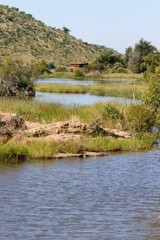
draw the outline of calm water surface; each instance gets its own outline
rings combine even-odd
[[[36,95],[34,99],[33,97],[33,101],[48,103],[59,103],[66,106],[82,105],[80,106],[87,105],[93,105],[99,102],[116,102],[125,104],[129,105],[132,101],[133,100],[129,99],[117,97],[99,96],[87,94],[71,94],[55,93],[37,92],[36,91]]]
[[[0,240],[20,240],[24,239],[31,240],[47,240],[52,239],[68,240],[72,239],[87,240],[95,240],[99,239],[104,240],[160,240],[160,152],[156,151],[148,151],[148,152],[136,154],[135,153],[111,155],[104,157],[83,159],[51,161],[40,161],[14,165],[4,164],[0,164]]]
[[[55,84],[66,85],[64,84],[71,85],[92,85],[96,83],[95,81],[89,80],[81,80],[65,79],[51,78],[41,79],[39,78],[36,82],[36,83],[41,84]]]
[[[126,104],[130,104],[132,100],[128,99],[116,97],[100,96],[91,95],[87,94],[70,94],[54,93],[50,93],[36,92],[36,96],[33,100],[35,101],[49,103],[59,103],[63,105],[71,106],[78,105],[93,105],[97,103],[98,102],[116,102]],[[42,84],[58,84],[62,85],[66,84],[73,85],[86,85],[101,84],[105,84],[109,85],[118,84],[125,85],[130,84],[136,81],[137,80],[127,79],[116,79],[96,80],[98,81],[90,80],[82,80],[64,79],[48,78],[46,79],[39,79],[38,78],[37,83]]]
[[[86,85],[103,84],[112,85],[116,84],[125,85],[134,83],[137,80],[135,79],[121,79],[123,78],[117,79],[107,79],[91,80],[81,80],[67,79],[51,78],[47,78],[43,79],[39,78],[36,82],[36,83],[41,84],[58,84],[62,85],[66,84],[73,85]]]

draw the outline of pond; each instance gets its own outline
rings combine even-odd
[[[0,240],[17,240],[22,239],[26,240],[73,239],[86,240],[91,239],[95,240],[99,239],[106,240],[160,240],[160,152],[156,151],[150,151],[135,154],[137,153],[115,154],[97,158],[56,160],[50,161],[32,161],[21,164],[0,164]]]
[[[87,105],[93,105],[99,102],[112,102],[121,103],[129,105],[132,101],[133,100],[129,99],[117,97],[99,96],[87,94],[68,94],[56,93],[52,93],[36,92],[36,95],[34,99],[33,97],[33,101],[48,103],[59,103],[66,106],[82,105],[80,106]]]

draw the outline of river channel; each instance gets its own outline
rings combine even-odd
[[[36,94],[34,98],[30,98],[29,101],[39,102],[46,103],[56,103],[61,104],[65,106],[71,107],[78,106],[93,105],[99,102],[112,102],[119,103],[127,105],[131,104],[132,100],[130,99],[118,97],[103,96],[91,95],[87,93],[88,94],[80,94],[60,93],[54,93],[40,92],[36,92]],[[57,79],[51,78],[49,79],[38,79],[37,82],[39,84],[43,84],[47,83],[54,84],[58,84],[65,85],[63,84],[74,85],[92,85],[96,82],[92,80],[82,80],[62,79]],[[129,84],[127,83],[129,80],[130,84],[132,80],[120,79],[110,79],[109,84],[119,84],[117,83]],[[101,83],[102,82],[98,80],[99,84],[108,84],[108,82],[106,80]],[[6,98],[0,96],[0,101],[2,101]],[[24,101],[24,99],[20,100]],[[28,101],[26,98],[25,100]]]
[[[36,96],[33,100],[35,101],[49,103],[59,103],[66,106],[70,106],[81,105],[81,106],[86,105],[93,105],[99,102],[113,102],[125,104],[129,104],[132,102],[131,99],[122,98],[116,97],[103,96],[99,96],[87,94],[72,94],[54,93],[36,92]],[[63,84],[72,85],[88,85],[101,84],[108,85],[121,84],[125,85],[133,83],[136,80],[126,79],[116,79],[96,80],[98,81],[90,80],[83,80],[63,79],[50,78],[46,79],[38,79],[37,82],[39,84],[56,84],[65,85]]]
[[[152,150],[151,151],[138,153],[124,153],[110,154],[104,157],[82,159],[48,160],[32,160],[22,163],[0,163],[0,240],[76,240],[151,240],[160,240],[160,151]],[[99,101],[113,101],[117,99],[120,103],[120,98],[99,97],[103,99],[93,100],[97,96],[77,94],[64,94],[63,101],[57,99],[60,94],[46,93],[37,93],[33,101],[50,102],[58,102],[65,104],[91,105]],[[73,100],[78,98],[78,103]]]
[[[152,150],[147,152],[135,153],[115,154],[97,158],[56,160],[48,161],[37,160],[19,164],[0,164],[0,240],[47,240],[51,239],[70,240],[74,239],[85,240],[156,240],[160,240],[160,152]]]

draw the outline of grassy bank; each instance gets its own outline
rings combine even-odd
[[[44,123],[42,122],[48,123],[64,121],[72,120],[71,121],[86,123],[89,123],[93,121],[103,114],[105,110],[106,103],[98,103],[93,106],[76,106],[73,108],[66,107],[61,105],[62,104],[50,104],[34,102],[27,100],[22,100],[15,98],[4,98],[0,98],[0,111],[3,112],[8,112],[15,113],[19,115],[23,116],[26,121],[30,121]],[[123,107],[119,104],[115,104],[117,108],[121,109]]]
[[[148,135],[147,134],[140,139],[136,137],[132,139],[122,139],[106,137],[99,135],[96,137],[90,137],[86,134],[82,133],[82,140],[60,140],[62,141],[46,140],[36,141],[31,139],[25,142],[21,141],[19,143],[12,140],[5,144],[0,144],[0,160],[5,161],[11,160],[16,161],[27,159],[30,158],[52,158],[55,154],[60,153],[65,153],[78,154],[83,153],[87,151],[92,152],[103,152],[126,151],[137,151],[146,150],[152,147],[154,141],[154,137],[152,134]],[[112,109],[110,104],[104,103],[99,103],[92,106],[83,106],[71,108],[65,107],[59,104],[50,104],[38,103],[26,100],[14,98],[8,99],[10,98],[0,98],[0,111],[5,112],[15,113],[19,115],[24,117],[25,120],[36,122],[45,123],[61,122],[70,121],[75,122],[90,123],[94,121],[101,116],[105,116],[107,108],[108,112],[101,125],[108,128],[115,128],[117,124],[117,120],[113,116],[114,108]],[[113,104],[121,113],[124,106],[119,104]],[[119,121],[122,125],[125,124],[125,120],[120,118]],[[109,113],[111,110],[113,111],[109,116]]]
[[[99,152],[103,152],[126,151],[137,151],[146,150],[151,147],[153,143],[152,141],[135,139],[131,140],[120,140],[116,139],[110,140],[106,138],[102,137],[96,138],[87,138],[83,141],[76,141],[72,140],[64,141],[48,141],[36,142],[29,142],[24,145],[17,143],[9,143],[4,145],[0,145],[0,161],[9,161],[22,160],[38,158],[54,158],[54,155],[58,153],[70,153],[74,154],[78,153],[83,153],[86,151]]]
[[[143,79],[143,74],[126,73],[113,73],[105,74],[107,73],[100,74],[96,74],[93,72],[94,73],[85,74],[83,78],[82,76],[81,79],[96,79],[94,80],[103,79],[135,79],[139,80]],[[39,78],[66,78],[75,79],[77,78],[74,73],[75,72],[52,72],[50,73],[45,73],[39,76]]]
[[[88,86],[80,85],[70,85],[50,84],[36,84],[36,91],[43,92],[65,93],[84,93],[82,94],[88,93],[93,95],[106,96],[120,97],[131,98],[133,97],[134,86],[132,85],[97,85],[99,84],[91,85],[86,85]],[[145,85],[137,85],[136,88],[135,98],[140,99],[146,88]]]

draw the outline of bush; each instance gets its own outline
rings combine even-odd
[[[52,62],[48,64],[49,69],[55,69],[55,67],[53,63]]]
[[[62,66],[57,66],[59,67],[56,67],[55,71],[58,72],[67,72],[68,71],[66,67]]]
[[[125,112],[126,116],[126,117],[128,124],[129,130],[130,128],[133,132],[142,133],[147,132],[151,132],[152,128],[155,124],[156,119],[155,116],[153,109],[149,108],[148,106],[143,103],[139,104],[141,105],[137,104],[132,104],[127,108]]]
[[[35,94],[33,81],[32,76],[32,67],[28,65],[26,66],[23,65],[22,61],[18,60],[14,60],[10,57],[7,57],[7,58],[0,62],[0,76],[1,80],[0,87],[0,95],[12,96],[25,95],[30,96],[34,96]]]
[[[44,72],[49,73],[50,71],[49,70],[49,66],[47,64],[44,60],[39,61],[41,62],[37,62],[33,64],[32,71],[32,75],[36,77],[40,75],[41,74],[46,73]]]
[[[105,116],[106,114],[107,118],[116,119],[123,119],[123,114],[121,113],[120,112],[115,106],[111,104],[108,104],[104,107],[105,111]]]
[[[128,70],[126,68],[120,67],[116,70],[116,73],[128,73]]]
[[[79,69],[77,69],[74,73],[75,77],[84,77],[84,76],[83,72]]]

